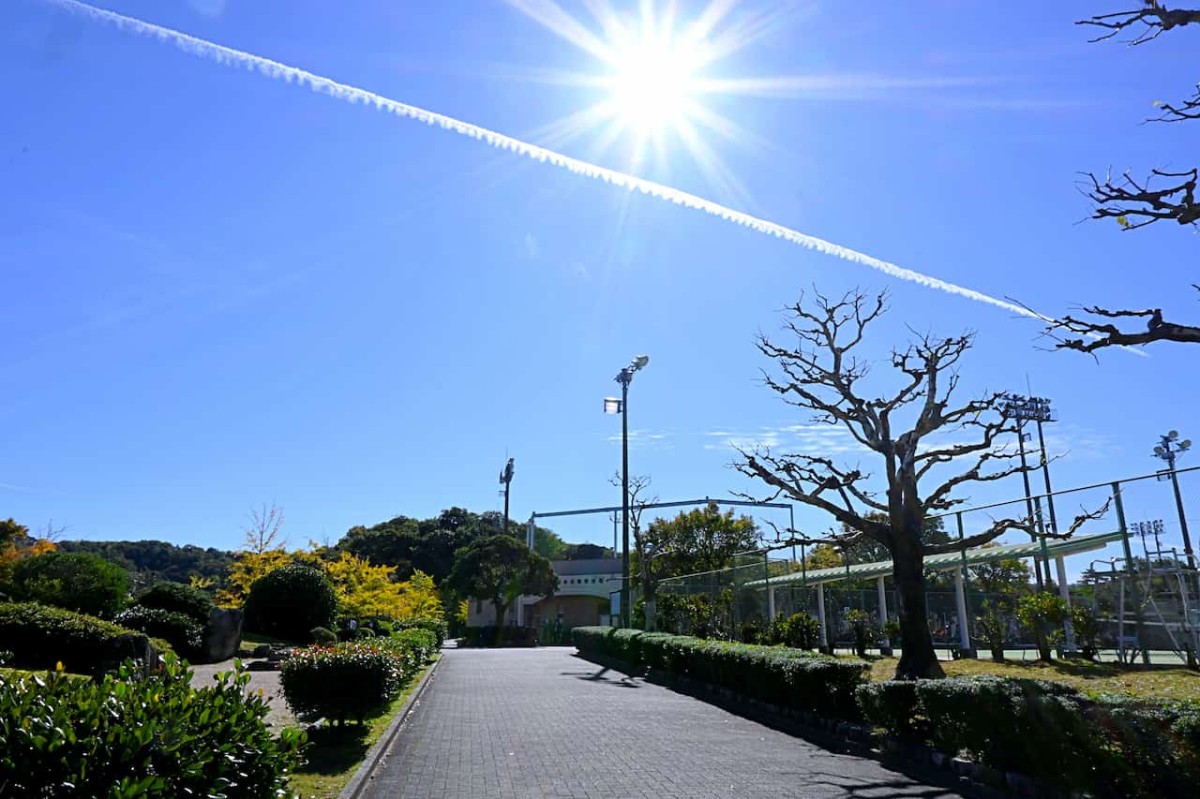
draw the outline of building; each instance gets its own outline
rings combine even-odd
[[[522,597],[521,619],[526,626],[539,627],[545,622],[555,622],[561,614],[563,625],[569,628],[594,625],[609,625],[613,594],[619,593],[621,584],[621,561],[618,557],[581,560],[552,560],[552,566],[559,579],[559,588],[552,597]],[[493,624],[495,620],[494,609],[490,602],[475,601],[469,605],[468,626],[480,626]],[[519,617],[515,602],[506,614],[505,624],[516,624]]]

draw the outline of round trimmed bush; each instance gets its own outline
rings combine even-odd
[[[206,625],[215,606],[213,600],[204,592],[184,584],[172,582],[159,582],[149,588],[136,599],[135,604],[143,607],[183,614],[201,625]]]
[[[204,627],[191,617],[179,612],[137,605],[120,613],[114,620],[117,624],[130,629],[145,633],[153,638],[160,638],[168,642],[173,650],[182,657],[192,660],[199,653],[203,643]]]
[[[317,647],[298,650],[282,664],[280,675],[281,684],[287,703],[298,716],[320,717],[341,722],[350,719],[360,722],[383,712],[402,685],[404,673],[401,656],[369,645],[350,643],[331,648]]]
[[[12,583],[16,598],[53,606],[96,617],[112,619],[126,603],[128,592],[128,574],[124,569],[96,555],[85,553],[50,552],[21,560],[15,567]]]
[[[315,627],[310,632],[310,636],[315,644],[325,646],[332,646],[337,644],[339,640],[338,635],[330,629],[323,627]]]
[[[256,581],[251,588],[245,604],[245,622],[247,629],[289,641],[306,642],[310,640],[312,630],[317,627],[333,628],[337,612],[337,598],[331,582],[324,572],[303,564],[289,564],[273,571]]]

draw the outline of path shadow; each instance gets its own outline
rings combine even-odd
[[[323,727],[309,731],[308,737],[310,744],[305,753],[307,762],[298,769],[298,773],[326,775],[341,774],[363,760],[369,747],[365,741],[371,728],[366,724],[337,727]]]
[[[606,666],[595,672],[560,672],[560,676],[572,676],[578,679],[617,687],[630,688],[639,688],[640,684],[636,682],[633,677],[626,675],[621,675],[619,680],[605,675],[612,670]]]

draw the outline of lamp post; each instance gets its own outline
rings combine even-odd
[[[1195,569],[1194,555],[1177,476],[1175,462],[1178,457],[1190,449],[1191,441],[1187,439],[1179,440],[1179,434],[1176,430],[1172,430],[1166,435],[1160,436],[1160,442],[1154,449],[1154,455],[1167,462],[1169,478],[1172,482],[1183,540],[1185,553],[1189,568]]]
[[[615,379],[622,387],[621,399],[605,398],[604,407],[606,413],[620,413],[622,417],[622,565],[621,610],[622,626],[628,628],[630,624],[630,562],[629,539],[629,479],[628,456],[628,422],[627,403],[629,386],[635,373],[646,366],[649,361],[648,356],[641,355],[634,358],[629,365],[620,370]]]

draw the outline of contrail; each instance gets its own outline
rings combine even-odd
[[[997,307],[1018,315],[1050,323],[1052,319],[1022,306],[879,259],[857,251],[736,210],[681,190],[581,160],[463,121],[414,106],[262,57],[217,44],[174,30],[73,0],[43,0],[61,8],[140,34],[156,38],[191,54],[211,59],[225,66],[246,68],[272,78],[301,84],[313,91],[352,103],[364,103],[399,116],[443,128],[540,162],[545,162],[574,173],[681,205],[818,252],[872,268],[893,277]]]

